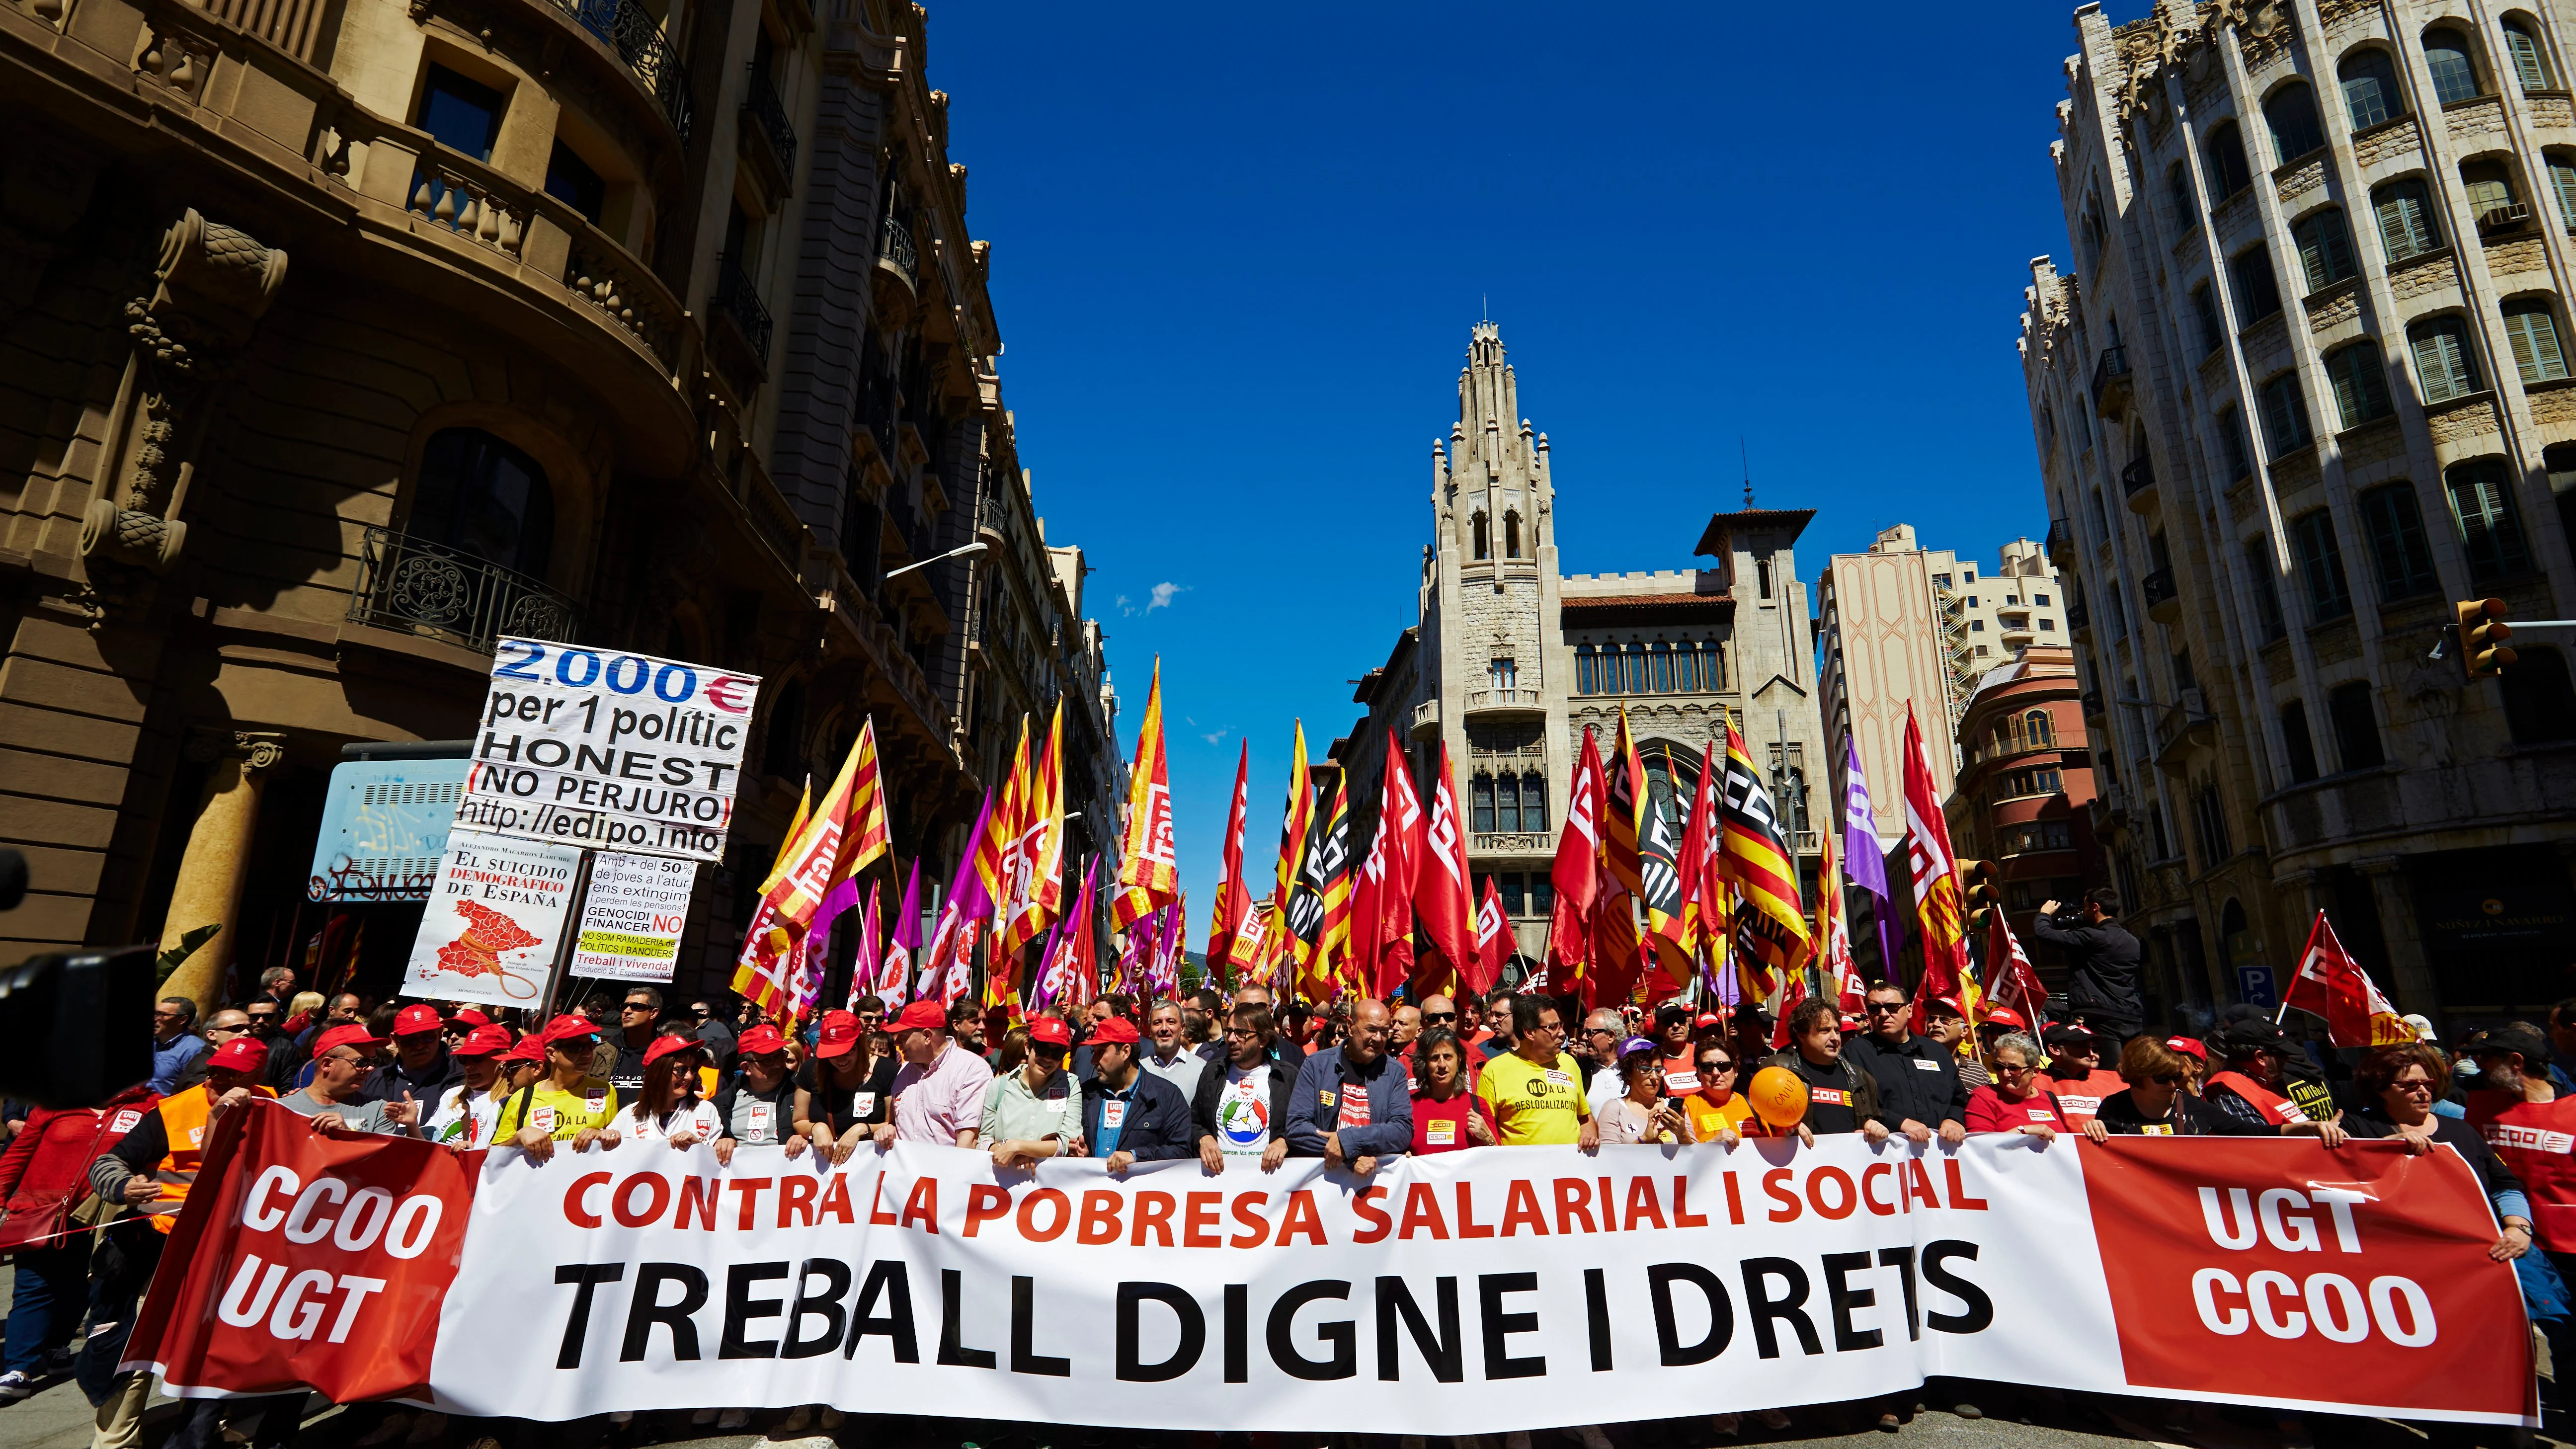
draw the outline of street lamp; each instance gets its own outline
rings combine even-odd
[[[928,567],[933,564],[953,558],[972,557],[988,551],[990,544],[979,540],[930,558],[913,563],[889,572],[882,577],[887,580]]]

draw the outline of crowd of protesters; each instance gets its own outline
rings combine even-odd
[[[1259,987],[1150,1001],[1118,995],[1019,1021],[918,1001],[891,1013],[873,997],[793,1030],[704,998],[672,1010],[650,985],[594,996],[541,1022],[467,1007],[303,992],[278,968],[249,1000],[205,1015],[183,997],[156,1006],[151,1080],[98,1107],[6,1113],[0,1164],[0,1243],[15,1267],[0,1404],[71,1374],[97,1410],[94,1449],[142,1443],[150,1376],[117,1372],[126,1334],[219,1113],[267,1097],[328,1131],[408,1135],[459,1148],[509,1147],[537,1160],[639,1142],[711,1149],[725,1163],[744,1145],[843,1161],[865,1141],[927,1143],[987,1151],[1002,1169],[1059,1157],[1099,1158],[1113,1172],[1164,1160],[1272,1171],[1298,1156],[1364,1175],[1398,1155],[1533,1145],[1720,1144],[1781,1131],[1751,1111],[1746,1086],[1762,1067],[1782,1067],[1806,1087],[1806,1113],[1788,1132],[1955,1146],[1971,1134],[2261,1135],[2403,1139],[2414,1152],[2453,1147],[2474,1169],[2497,1215],[2493,1257],[2514,1262],[2555,1362],[2576,1349],[2576,1167],[2529,1144],[2576,1130],[2576,999],[2553,1009],[2546,1029],[2515,1021],[2471,1033],[2447,1051],[2419,1017],[2421,1041],[2357,1054],[2314,1051],[2242,1007],[2200,1037],[2145,1035],[2119,999],[2040,1024],[2010,1009],[1918,1000],[1892,982],[1871,985],[1856,1014],[1811,997],[1777,1023],[1749,1005],[1722,1014],[1671,1001],[1648,1014],[1516,993],[1282,1007]],[[304,1395],[181,1404],[169,1449],[287,1445],[306,1419]],[[360,1404],[335,1420],[349,1449],[537,1442],[431,1413]],[[1970,1418],[2031,1410],[2031,1392],[1936,1379],[1921,1390],[1831,1412],[1894,1432],[1924,1403]],[[772,1441],[842,1430],[841,1412],[814,1404],[772,1418]],[[625,1414],[542,1438],[576,1447],[644,1432]],[[752,1411],[717,1407],[686,1416],[694,1428],[747,1429]],[[1631,1437],[1745,1432],[1737,1414]],[[1586,1449],[1609,1449],[1602,1426],[1564,1430]],[[1787,1410],[1750,1416],[1773,1432],[1797,1423]],[[2282,1442],[2304,1443],[2307,1427],[2283,1417]]]

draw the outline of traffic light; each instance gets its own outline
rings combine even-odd
[[[2517,653],[2505,643],[2511,632],[2503,618],[2508,608],[2504,600],[2490,599],[2456,601],[2457,645],[2466,676],[2470,681],[2500,675],[2505,667],[2515,662]]]
[[[1993,861],[1961,859],[1956,864],[1963,932],[1973,938],[1987,929],[1999,900],[1997,864]]]

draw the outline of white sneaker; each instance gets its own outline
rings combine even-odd
[[[1611,1442],[1599,1425],[1581,1425],[1574,1428],[1572,1432],[1585,1449],[1614,1449]]]
[[[0,1402],[14,1402],[28,1398],[37,1392],[37,1381],[25,1371],[13,1371],[0,1375]]]
[[[741,1429],[748,1426],[751,1416],[747,1409],[734,1408],[724,1410],[717,1419],[716,1426],[719,1430],[729,1431]]]

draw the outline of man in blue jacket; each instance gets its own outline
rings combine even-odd
[[[1191,1104],[1171,1082],[1141,1069],[1138,1059],[1139,1033],[1133,1021],[1113,1016],[1096,1027],[1090,1039],[1095,1076],[1083,1085],[1084,1138],[1089,1156],[1104,1158],[1111,1173],[1123,1172],[1135,1163],[1195,1158],[1195,1126]]]
[[[1365,1175],[1374,1171],[1379,1158],[1407,1153],[1413,1140],[1412,1108],[1405,1071],[1386,1055],[1392,1017],[1383,1002],[1364,999],[1353,1010],[1350,1030],[1341,1048],[1307,1057],[1298,1073],[1285,1125],[1291,1156],[1324,1156],[1329,1166]]]

